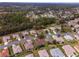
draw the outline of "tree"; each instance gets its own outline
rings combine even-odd
[[[44,39],[45,37],[44,33],[40,33],[38,36],[39,39]]]
[[[57,41],[55,40],[53,40],[53,44],[57,44]]]
[[[2,41],[0,38],[0,43],[1,45]]]

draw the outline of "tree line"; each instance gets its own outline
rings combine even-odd
[[[27,18],[25,17],[26,13],[27,12],[23,13],[25,12],[17,12],[15,13],[9,13],[4,15],[0,15],[0,36],[12,33],[20,31],[30,29],[28,30],[33,29],[39,29],[44,28],[48,25],[51,24],[56,23],[57,19],[55,18],[49,18],[41,17],[37,19],[33,19]]]

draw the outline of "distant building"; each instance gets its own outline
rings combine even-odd
[[[5,45],[9,43],[8,42],[10,41],[10,36],[3,36],[2,38]]]
[[[24,37],[27,33],[27,35],[30,34],[26,31],[22,31],[21,33]]]
[[[20,41],[21,39],[19,35],[20,34],[12,34],[12,37],[15,38],[17,38],[15,39]]]
[[[35,30],[31,30],[30,33],[30,34],[34,35],[32,34],[36,34],[36,31]]]

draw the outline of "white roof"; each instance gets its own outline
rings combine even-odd
[[[14,34],[12,35],[14,39],[15,38],[16,38],[20,41],[21,40],[19,34]]]
[[[78,24],[73,27],[78,28],[79,26]]]
[[[4,47],[4,49],[7,49],[7,47]]]
[[[24,57],[34,57],[34,55],[33,54],[29,54]]]
[[[49,29],[43,29],[43,31],[47,31],[45,30],[49,31]]]
[[[64,42],[64,39],[62,37],[58,37],[55,35],[51,36],[57,41],[60,42]]]
[[[73,49],[75,48],[73,48],[69,45],[65,45],[61,48],[63,48],[65,52],[68,57],[75,56],[77,55],[73,54],[77,52]]]
[[[73,36],[78,40],[79,40],[79,36],[77,34],[75,35]]]
[[[10,36],[3,36],[3,41],[6,42],[7,42],[8,39],[10,39]]]
[[[53,30],[53,33],[56,34],[56,32],[57,31]]]
[[[10,39],[10,36],[3,36],[3,39]]]
[[[62,51],[58,48],[53,48],[55,49],[50,49],[50,54],[54,57],[65,57],[65,56]]]
[[[38,53],[40,57],[49,57],[49,56],[46,50],[45,49],[43,50],[39,50]]]
[[[29,31],[32,33],[36,33],[36,31],[34,30]]]
[[[69,35],[65,35],[64,38],[69,41],[75,39],[73,37]]]
[[[19,37],[19,34],[12,34],[13,39],[14,38]]]
[[[27,33],[29,32],[25,31],[20,32],[23,34],[21,35],[24,35],[29,34]]]
[[[55,30],[55,27],[50,27],[51,30]]]
[[[79,30],[77,33],[79,34]]]
[[[18,45],[12,45],[12,47],[14,54],[22,52],[22,50],[20,46]]]
[[[7,45],[8,43],[9,42],[5,42],[4,45]]]

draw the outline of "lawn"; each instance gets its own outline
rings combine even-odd
[[[14,54],[12,48],[12,46],[10,46],[9,48],[8,46],[10,56],[13,56]]]

